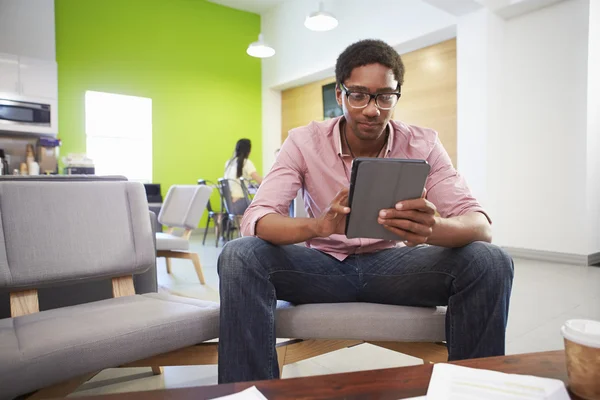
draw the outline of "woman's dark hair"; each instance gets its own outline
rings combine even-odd
[[[234,159],[237,159],[237,164],[236,177],[238,178],[242,176],[243,167],[246,159],[248,159],[251,149],[251,141],[248,139],[241,139],[236,143]]]
[[[335,72],[336,78],[336,82],[338,86],[349,78],[354,68],[376,63],[381,64],[391,69],[400,86],[403,84],[405,69],[400,56],[396,50],[386,43],[380,40],[367,39],[359,41],[347,47],[339,56],[336,62]]]

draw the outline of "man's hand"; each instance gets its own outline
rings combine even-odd
[[[421,244],[427,243],[428,238],[432,235],[434,225],[436,224],[436,207],[430,202],[424,198],[409,200],[397,203],[395,209],[385,209],[380,211],[378,221],[381,224],[387,229],[399,236],[408,246],[415,246]]]
[[[315,233],[317,237],[327,237],[333,234],[344,234],[345,228],[346,216],[350,213],[350,209],[348,206],[348,201],[349,191],[347,187],[338,192],[325,211],[320,217],[316,219],[316,224]]]

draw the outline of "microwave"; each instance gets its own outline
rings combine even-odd
[[[45,100],[35,99],[17,99],[11,98],[9,99],[0,97],[0,131],[18,132],[48,134],[57,134],[56,123],[56,102],[49,99]]]

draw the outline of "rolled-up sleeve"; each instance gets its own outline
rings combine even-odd
[[[446,218],[463,215],[472,212],[482,212],[491,223],[491,219],[487,213],[479,203],[473,196],[463,176],[460,175],[453,166],[450,158],[440,141],[437,138],[435,144],[428,158],[431,167],[431,171],[426,185],[427,193],[427,199],[433,203],[442,217]]]
[[[288,216],[289,210],[289,206],[301,187],[306,166],[300,150],[294,140],[291,134],[286,140],[282,146],[275,163],[261,184],[252,202],[245,212],[241,224],[241,232],[243,236],[256,236],[255,228],[258,221],[266,215],[275,213]]]

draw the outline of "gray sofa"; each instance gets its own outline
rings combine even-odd
[[[0,182],[0,287],[11,293],[11,313],[17,317],[0,319],[0,398],[10,398],[86,374],[197,344],[218,337],[218,305],[214,303],[154,293],[135,294],[132,277],[155,269],[154,233],[151,227],[144,190],[141,184],[129,182],[21,182]],[[45,288],[78,285],[106,280],[110,283],[108,299],[37,312],[38,295]],[[80,285],[76,298],[50,300],[53,305],[90,300],[102,294],[102,288],[92,296],[82,295]]]

